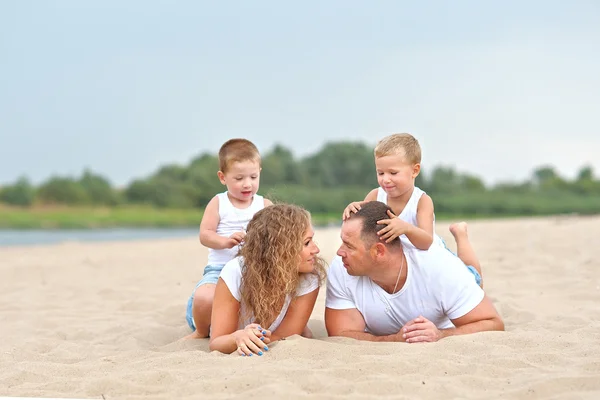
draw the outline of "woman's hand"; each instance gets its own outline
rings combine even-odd
[[[252,356],[254,353],[262,357],[263,351],[268,351],[268,345],[270,342],[271,332],[262,328],[259,324],[249,324],[243,329],[237,331],[233,334],[236,342],[238,354],[242,356]]]

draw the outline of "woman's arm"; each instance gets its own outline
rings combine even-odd
[[[248,326],[244,329],[238,331],[240,304],[231,293],[224,280],[220,277],[216,286],[213,304],[211,322],[211,336],[209,346],[211,351],[216,350],[228,354],[232,353],[239,349],[241,353],[250,355],[253,353],[261,355],[263,350],[268,350],[268,345],[269,340],[265,335],[264,342],[260,339],[265,331],[259,330],[258,325],[254,324]]]
[[[284,319],[274,332],[271,333],[270,341],[273,341],[297,334],[301,334],[304,328],[307,324],[314,307],[318,295],[319,289],[318,287],[314,290],[304,295],[295,298],[290,304]]]

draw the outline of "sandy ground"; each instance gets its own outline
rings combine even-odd
[[[461,398],[465,399],[600,398],[600,218],[560,217],[553,218],[471,222],[470,234],[482,261],[487,292],[505,320],[507,331],[448,338],[434,344],[370,343],[338,338],[327,338],[323,322],[325,288],[321,292],[309,324],[318,338],[312,340],[296,337],[274,344],[265,356],[248,358],[208,352],[208,341],[177,341],[189,332],[184,319],[185,303],[206,262],[206,251],[194,238],[169,240],[111,243],[67,243],[49,246],[0,248],[0,396],[110,398],[229,398],[245,396],[272,398],[362,398],[383,397],[414,399]],[[338,246],[338,229],[318,229],[316,236],[324,257],[330,261]],[[449,241],[447,225],[438,223],[438,232]]]

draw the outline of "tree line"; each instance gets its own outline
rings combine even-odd
[[[541,166],[533,171],[530,178],[522,182],[509,182],[488,186],[477,176],[460,172],[449,166],[437,166],[429,170],[423,169],[416,184],[432,196],[437,214],[474,216],[515,215],[543,215],[565,213],[600,214],[600,181],[595,178],[591,167],[583,165],[573,180],[562,178],[552,166]],[[116,188],[104,177],[87,169],[79,177],[53,176],[36,187],[24,176],[13,183],[0,188],[0,202],[12,206],[29,207],[40,205],[93,206],[116,207],[123,205],[149,205],[161,208],[203,208],[214,195],[224,190],[217,177],[218,159],[215,154],[202,153],[185,165],[172,164],[162,166],[150,176],[134,180],[123,188]],[[325,213],[340,213],[349,202],[364,198],[368,191],[377,186],[372,147],[360,142],[333,142],[325,144],[318,152],[302,158],[296,158],[290,150],[278,144],[263,156],[260,193],[273,200],[300,204],[312,212]]]

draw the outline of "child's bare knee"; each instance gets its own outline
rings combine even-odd
[[[214,289],[210,288],[205,288],[201,285],[196,291],[194,295],[194,306],[196,309],[207,308],[211,309],[212,305],[214,296]]]

